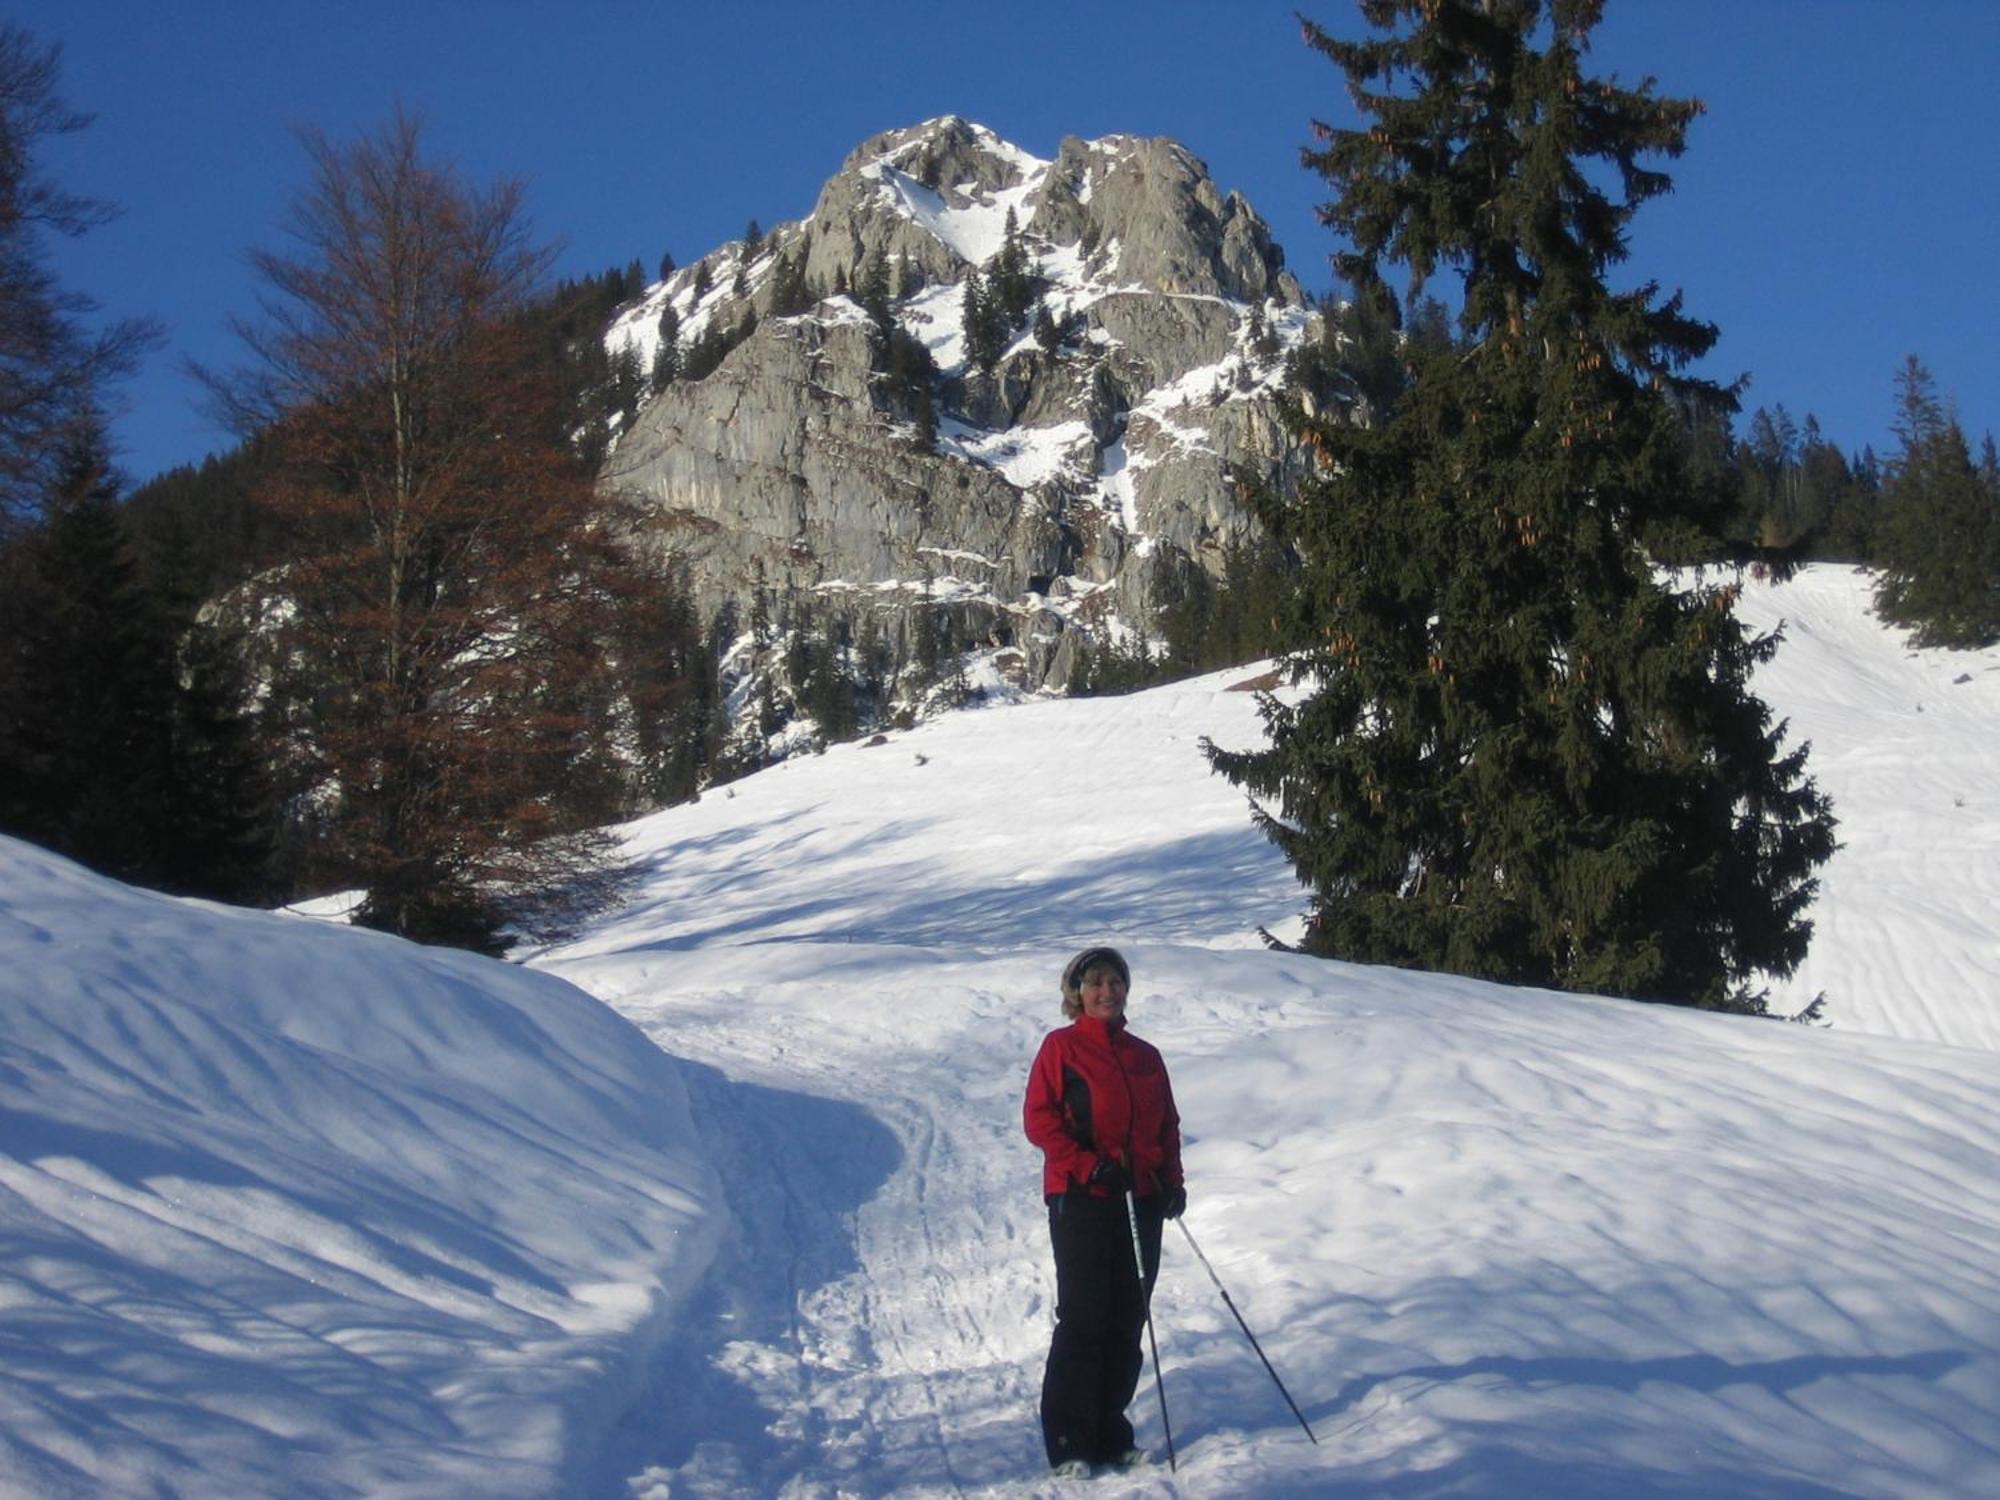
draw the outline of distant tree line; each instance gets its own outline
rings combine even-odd
[[[1810,560],[1863,564],[1876,571],[1876,606],[1884,619],[1912,628],[1920,644],[1964,648],[2000,642],[2000,459],[1989,431],[1975,455],[1957,416],[1939,397],[1931,374],[1914,354],[1895,375],[1895,451],[1880,459],[1869,446],[1850,457],[1828,438],[1809,414],[1801,425],[1782,406],[1754,411],[1741,438],[1718,439],[1711,430],[1696,435],[1696,447],[1718,481],[1734,490],[1729,535],[1737,553],[1782,569]]]
[[[1066,689],[1074,696],[1113,695],[1226,668],[1275,654],[1283,644],[1282,626],[1297,586],[1296,559],[1259,531],[1223,547],[1219,573],[1213,573],[1189,559],[1170,564],[1160,577],[1158,613],[1152,627],[1139,626],[1122,638],[1086,639],[1075,656]]]
[[[1912,628],[1922,644],[1969,648],[2000,641],[2000,462],[1989,430],[1975,454],[1956,413],[1939,396],[1931,373],[1914,354],[1893,375],[1894,451],[1882,457],[1869,445],[1847,451],[1809,414],[1800,422],[1782,404],[1754,409],[1738,426],[1729,410],[1713,403],[1684,402],[1678,422],[1690,494],[1712,517],[1712,545],[1699,560],[1738,562],[1781,576],[1809,561],[1865,565],[1877,574],[1876,602],[1883,618]],[[1406,309],[1377,294],[1324,299],[1317,334],[1288,357],[1288,391],[1311,412],[1343,407],[1364,426],[1387,420],[1422,359],[1463,347],[1446,307],[1423,296]]]

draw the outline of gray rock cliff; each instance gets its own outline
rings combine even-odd
[[[1045,162],[956,117],[874,137],[850,154],[804,220],[776,226],[753,251],[729,244],[654,287],[607,330],[611,350],[630,343],[650,369],[663,308],[674,307],[684,345],[757,319],[711,373],[657,390],[615,441],[600,480],[639,500],[651,541],[678,560],[706,613],[760,589],[810,595],[821,611],[869,619],[907,656],[922,618],[950,611],[961,642],[1005,648],[1024,686],[1061,686],[1080,638],[1118,636],[1149,623],[1180,568],[1219,568],[1224,547],[1249,529],[1227,473],[1238,462],[1273,473],[1286,456],[1275,404],[1283,353],[1306,335],[1307,303],[1263,223],[1239,194],[1221,194],[1198,159],[1172,141],[1119,136],[1067,141]],[[1016,305],[990,369],[970,358],[964,283],[976,273],[994,297],[1012,265]]]

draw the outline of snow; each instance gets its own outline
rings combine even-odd
[[[1096,453],[1090,426],[1080,419],[1044,427],[1015,427],[995,432],[972,427],[954,418],[940,419],[938,449],[942,453],[992,467],[1016,487],[1025,490],[1055,479],[1079,475],[1082,462]]]
[[[322,923],[173,900],[121,887],[12,840],[0,839],[0,1492],[9,1495],[523,1495],[553,1492],[578,1454],[595,1450],[624,1372],[668,1332],[673,1305],[702,1276],[721,1233],[720,1200],[707,1159],[693,1148],[682,1072],[603,1006],[549,976]]]
[[[1140,527],[1137,496],[1132,466],[1128,459],[1125,436],[1121,436],[1103,450],[1099,491],[1106,509],[1119,517],[1128,535],[1138,535]]]
[[[1241,313],[1233,350],[1218,361],[1191,369],[1143,394],[1132,410],[1156,422],[1184,452],[1211,452],[1208,427],[1199,421],[1188,422],[1187,413],[1203,411],[1221,401],[1241,401],[1257,397],[1267,398],[1283,391],[1285,355],[1305,341],[1308,310],[1269,301],[1263,309],[1280,352],[1265,360],[1252,350],[1247,307],[1220,299],[1182,295],[1176,300],[1217,302]]]
[[[1975,653],[1913,650],[1905,632],[1879,629],[1867,619],[1873,580],[1860,569],[1820,566],[1783,585],[1749,585],[1738,611],[1762,630],[1786,624],[1786,642],[1758,681],[1798,738],[1813,743],[1812,771],[1834,801],[1842,844],[1815,910],[1818,934],[1799,976],[1778,992],[1793,1010],[1826,989],[1839,1027],[2000,1051],[2000,762],[2000,648]]]
[[[1301,903],[1292,877],[1197,750],[1256,736],[1252,667],[1129,697],[992,706],[784,764],[625,830],[643,873],[637,900],[525,969],[418,950],[368,933],[136,894],[12,843],[0,850],[0,1493],[72,1494],[1026,1497],[1047,1494],[1033,1412],[1053,1299],[1036,1157],[1019,1132],[1020,1088],[1069,952],[1108,939],[1132,960],[1134,1028],[1164,1049],[1185,1119],[1193,1232],[1316,1431],[1308,1443],[1176,1229],[1154,1305],[1180,1467],[1092,1481],[1103,1496],[1973,1496],[2000,1492],[2000,1071],[1993,1066],[2000,655],[1921,652],[1867,618],[1863,575],[1819,567],[1743,594],[1746,619],[1789,622],[1789,642],[1759,679],[1839,803],[1844,844],[1827,869],[1812,967],[1780,995],[1828,990],[1832,1027],[1803,1027],[1309,960],[1261,944]],[[1165,1456],[1150,1371],[1133,1410],[1143,1443]]]
[[[926,186],[894,163],[924,143],[918,138],[858,170],[862,177],[877,181],[886,202],[918,223],[973,266],[982,266],[1003,246],[1006,216],[1013,211],[1019,228],[1025,228],[1032,215],[1028,201],[1047,174],[1050,164],[1005,141],[985,127],[971,126],[983,152],[1009,165],[1016,179],[1011,186],[985,191],[975,183],[951,184],[942,192]]]
[[[909,334],[924,343],[940,370],[962,370],[967,359],[963,323],[963,288],[954,282],[928,286],[906,302],[897,318]]]

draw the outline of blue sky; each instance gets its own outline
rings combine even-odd
[[[291,126],[313,123],[339,140],[380,124],[400,100],[426,116],[431,150],[477,179],[524,177],[537,231],[563,243],[562,274],[698,256],[757,218],[766,226],[807,213],[820,184],[863,137],[945,113],[960,113],[1047,157],[1063,136],[1126,132],[1177,137],[1265,215],[1309,289],[1324,290],[1333,239],[1313,215],[1323,189],[1296,161],[1311,119],[1350,120],[1337,72],[1298,41],[1297,8],[1339,32],[1360,26],[1349,3],[1254,0],[1010,0],[1001,6],[752,0],[694,5],[626,0],[15,0],[12,19],[64,47],[64,95],[98,120],[44,155],[62,185],[123,204],[120,220],[56,251],[63,281],[117,313],[160,317],[171,341],[127,387],[117,434],[135,480],[228,445],[200,413],[181,361],[231,362],[227,320],[256,306],[243,252],[268,244],[305,171]],[[1671,196],[1640,214],[1628,276],[1684,289],[1690,310],[1723,330],[1705,375],[1753,377],[1745,407],[1781,402],[1847,448],[1889,447],[1893,375],[1907,353],[1924,358],[1974,438],[2000,425],[2000,282],[1993,265],[2000,229],[2000,5],[1988,0],[1611,0],[1594,52],[1598,69],[1706,101]]]

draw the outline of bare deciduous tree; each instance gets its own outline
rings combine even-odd
[[[265,580],[283,651],[276,710],[301,791],[321,813],[330,873],[366,885],[361,920],[416,938],[493,949],[504,927],[545,928],[576,897],[602,895],[607,839],[589,829],[611,805],[589,794],[611,780],[595,657],[621,556],[607,513],[567,442],[555,376],[524,335],[522,313],[550,258],[530,242],[518,183],[477,190],[421,156],[420,123],[400,113],[381,131],[347,146],[304,132],[313,180],[290,215],[290,252],[258,252],[262,317],[238,329],[254,357],[249,369],[208,383],[241,430],[265,432],[281,459],[265,498],[297,527],[297,555]]]

